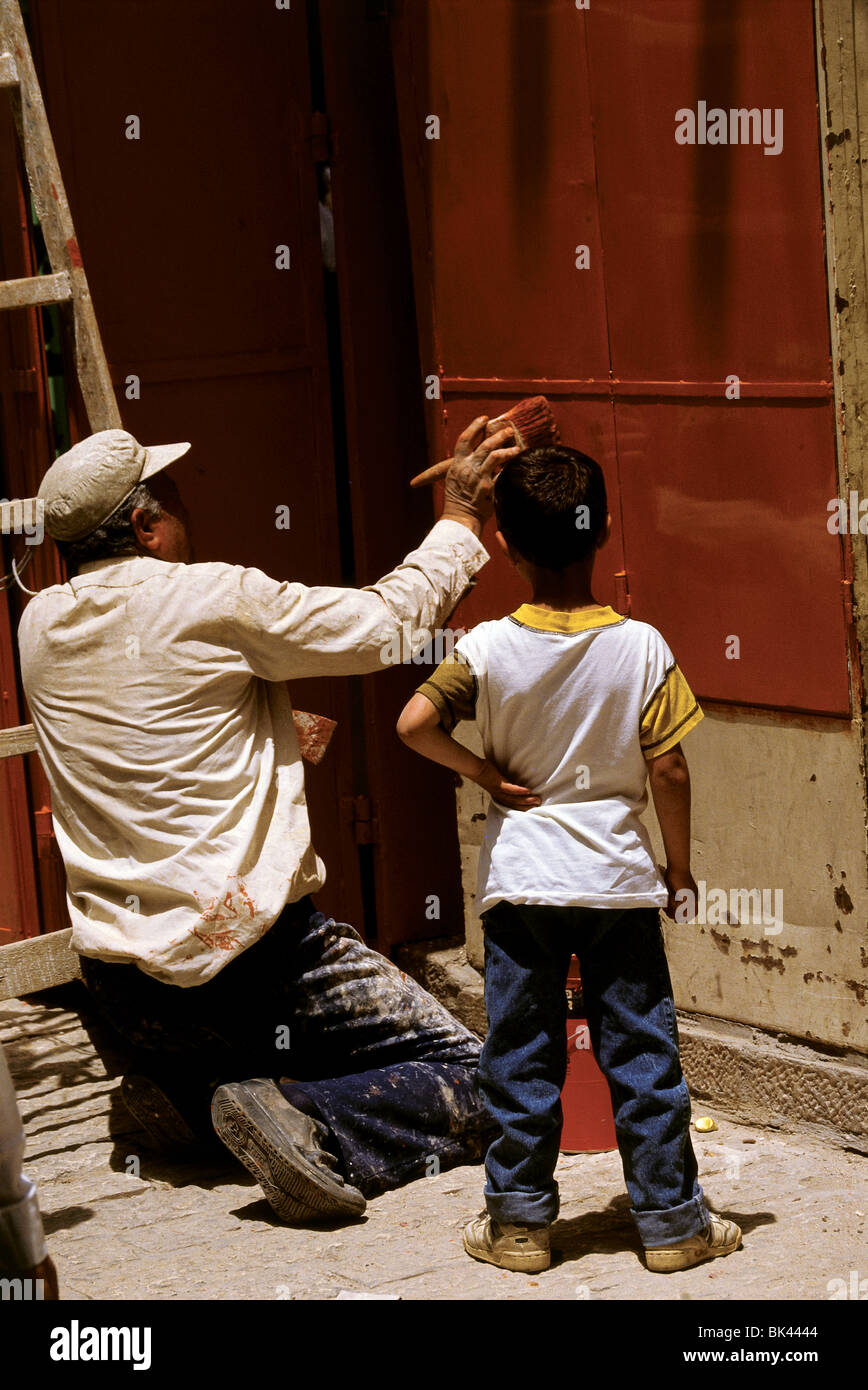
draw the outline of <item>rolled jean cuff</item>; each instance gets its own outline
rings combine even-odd
[[[709,1224],[709,1215],[701,1191],[698,1195],[679,1206],[660,1211],[640,1212],[630,1209],[644,1248],[676,1244],[691,1237],[702,1233]]]
[[[39,1264],[46,1258],[46,1245],[35,1185],[22,1175],[23,1195],[18,1202],[0,1208],[0,1270],[27,1270]]]
[[[500,1224],[529,1224],[549,1225],[557,1218],[559,1207],[558,1192],[533,1194],[515,1192],[499,1193],[490,1193],[486,1188],[484,1193],[487,1213]]]

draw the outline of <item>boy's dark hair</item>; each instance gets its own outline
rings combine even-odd
[[[509,543],[528,561],[542,568],[559,571],[591,554],[606,531],[607,495],[602,469],[594,459],[568,446],[557,445],[526,450],[508,461],[496,479],[494,495],[498,527]]]

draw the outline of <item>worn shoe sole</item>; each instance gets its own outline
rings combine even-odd
[[[519,1252],[505,1251],[498,1252],[493,1250],[477,1247],[469,1242],[466,1228],[463,1234],[464,1249],[470,1256],[482,1262],[490,1263],[495,1266],[516,1272],[531,1273],[542,1272],[550,1267],[551,1259],[550,1251],[533,1250],[525,1254]]]
[[[233,1083],[218,1088],[212,1100],[212,1122],[221,1141],[259,1182],[270,1205],[277,1215],[287,1222],[327,1221],[339,1216],[359,1216],[364,1212],[367,1201],[357,1189],[336,1182],[309,1160],[287,1137],[275,1119],[243,1083]]]
[[[742,1232],[736,1225],[735,1230],[737,1234],[728,1241],[716,1247],[707,1246],[693,1249],[664,1248],[646,1250],[646,1264],[648,1269],[654,1272],[668,1273],[688,1268],[710,1259],[730,1254],[742,1245]]]

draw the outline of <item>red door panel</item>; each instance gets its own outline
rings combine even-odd
[[[848,677],[842,657],[841,554],[826,530],[825,498],[835,495],[830,414],[825,404],[792,402],[769,411],[758,403],[642,401],[619,402],[617,411],[624,522],[633,616],[661,628],[698,696],[836,714],[848,707]],[[738,657],[727,657],[727,638],[739,637]]]
[[[732,372],[747,382],[824,384],[827,397],[831,378],[817,120],[812,0],[764,0],[758,4],[708,4],[700,0],[594,0],[589,36],[600,213],[605,251],[607,300],[613,371],[619,381],[722,382]],[[762,145],[685,145],[675,142],[676,113],[703,100],[709,108],[782,109],[781,153],[765,155]]]
[[[410,44],[417,61],[428,61],[427,82],[416,86],[415,136],[423,135],[428,116],[440,117],[440,139],[423,139],[431,234],[430,274],[443,362],[449,378],[605,378],[609,369],[589,95],[587,88],[586,22],[579,11],[556,0],[540,0],[533,4],[504,4],[502,0],[444,0],[433,5],[406,6],[402,20],[411,27]],[[576,246],[589,246],[590,269],[576,268]],[[425,91],[426,108],[419,109],[420,92]],[[428,8],[427,35],[420,34]]]

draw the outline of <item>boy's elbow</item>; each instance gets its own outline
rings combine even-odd
[[[687,762],[679,747],[649,761],[649,776],[652,784],[676,787],[689,785],[690,779]]]

